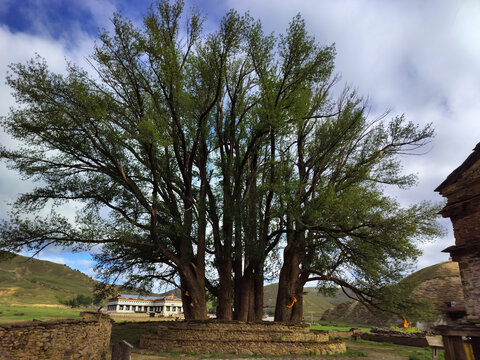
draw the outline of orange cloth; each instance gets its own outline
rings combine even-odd
[[[403,322],[403,324],[404,328],[408,328],[409,326],[410,324],[411,326],[411,322],[409,322],[405,319],[406,318],[402,316]]]
[[[288,307],[287,308],[291,309],[293,306],[297,301],[296,297],[293,297],[293,300],[291,304],[286,306]]]

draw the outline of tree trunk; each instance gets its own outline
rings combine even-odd
[[[232,259],[226,259],[223,261],[219,262],[218,270],[219,276],[219,280],[218,303],[216,314],[218,319],[232,320],[233,316],[232,309],[232,284],[231,280],[232,270]]]
[[[190,320],[199,320],[207,318],[207,311],[205,287],[205,281],[204,277],[197,278],[194,270],[190,264],[182,266],[179,270],[181,282],[182,293],[182,297],[185,319]]]
[[[286,322],[290,321],[292,304],[294,303],[295,287],[299,272],[299,250],[295,243],[295,235],[289,232],[287,235],[287,245],[284,250],[284,261],[280,273],[277,298],[276,302],[275,315],[274,321],[282,322]]]
[[[297,300],[294,305],[292,309],[291,317],[290,318],[290,322],[296,323],[300,323],[303,318],[303,294],[304,296],[303,290],[307,280],[309,276],[308,273],[302,273],[296,282],[295,293],[295,297]]]
[[[264,259],[258,263],[255,270],[254,285],[254,311],[255,315],[254,317],[254,321],[258,322],[262,321],[263,317],[264,293]]]
[[[235,293],[236,301],[239,305],[238,309],[235,308],[236,320],[245,321],[249,321],[249,316],[251,300],[253,296],[253,275],[252,268],[248,265],[240,282],[239,291]]]

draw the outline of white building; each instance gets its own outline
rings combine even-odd
[[[143,313],[156,314],[156,316],[161,316],[168,317],[177,316],[183,313],[183,307],[182,300],[173,296],[166,297],[150,296],[120,294],[114,298],[109,299],[107,307],[107,312],[111,313],[128,314]]]

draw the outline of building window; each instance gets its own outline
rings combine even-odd
[[[160,311],[163,311],[163,306],[158,307],[160,308]]]
[[[126,305],[125,308],[128,312],[130,310],[130,306],[128,305]]]
[[[151,305],[149,310],[152,311],[153,311],[153,307]]]
[[[170,306],[166,306],[166,311],[170,311]]]
[[[121,304],[119,307],[119,310],[123,310],[124,308],[123,304],[122,306]]]

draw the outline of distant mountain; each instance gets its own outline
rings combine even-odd
[[[449,261],[430,266],[420,270],[406,277],[402,282],[412,285],[413,290],[410,297],[417,298],[424,298],[432,300],[437,310],[440,310],[446,307],[445,303],[453,301],[458,305],[463,305],[463,292],[459,272],[458,263]],[[389,325],[387,321],[379,318],[374,315],[363,305],[356,301],[349,301],[340,304],[324,312],[322,320],[374,325],[379,326]]]
[[[56,305],[60,304],[60,300],[68,300],[78,295],[91,296],[94,286],[96,282],[86,275],[77,270],[74,270],[65,265],[55,263],[47,261],[34,259],[18,255],[6,260],[0,260],[0,304],[3,305]]]

